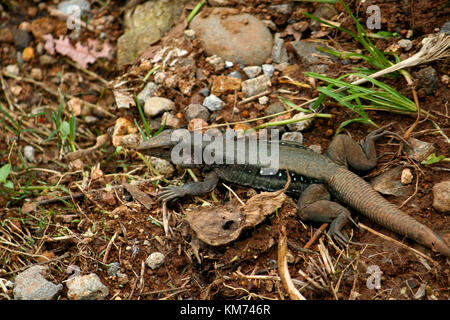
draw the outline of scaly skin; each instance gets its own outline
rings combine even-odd
[[[327,184],[335,196],[373,221],[382,226],[401,235],[405,236],[423,245],[450,258],[450,249],[439,235],[432,230],[400,210],[394,205],[386,200],[365,181],[355,174],[344,168],[339,168],[335,174],[329,177]]]

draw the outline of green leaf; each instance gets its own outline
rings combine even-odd
[[[70,125],[69,122],[65,121],[64,120],[61,124],[60,129],[61,134],[61,138],[62,140],[66,140],[69,135],[71,131]]]
[[[446,158],[445,157],[444,155],[436,156],[435,153],[431,153],[426,159],[421,162],[421,164],[426,165],[430,165],[441,161]]]
[[[0,168],[0,182],[2,183],[6,183],[6,180],[11,170],[11,165],[12,164],[8,163],[4,165]]]
[[[4,187],[8,188],[9,189],[14,189],[14,187],[13,183],[9,180],[4,183]]]

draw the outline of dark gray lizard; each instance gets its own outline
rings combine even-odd
[[[347,237],[340,231],[351,218],[349,210],[340,204],[331,200],[331,195],[364,215],[381,226],[413,240],[450,258],[450,248],[437,233],[406,214],[385,199],[364,180],[347,168],[347,166],[359,171],[369,170],[375,167],[377,162],[375,140],[389,132],[385,130],[389,125],[371,132],[360,145],[347,135],[338,135],[332,141],[325,156],[292,141],[266,140],[266,149],[275,146],[279,153],[279,170],[269,174],[264,170],[271,166],[250,163],[249,158],[253,151],[249,151],[248,143],[238,151],[235,145],[215,152],[214,156],[223,159],[223,164],[178,164],[182,167],[199,167],[206,173],[204,181],[188,183],[181,186],[173,186],[165,187],[159,196],[160,200],[165,201],[188,195],[201,195],[213,191],[220,179],[232,183],[267,191],[275,191],[283,188],[287,181],[287,173],[292,177],[286,194],[298,197],[297,212],[300,219],[321,222],[330,222],[329,234],[340,242],[347,242]],[[171,152],[175,146],[179,147],[183,145],[192,151],[191,158],[196,146],[203,152],[208,144],[203,141],[197,142],[192,139],[180,142],[171,140],[172,130],[166,130],[140,145],[137,150],[154,156],[171,160]],[[244,153],[245,162],[240,164],[232,163],[227,165],[225,158],[235,159],[238,153]],[[224,136],[222,143],[226,145]]]

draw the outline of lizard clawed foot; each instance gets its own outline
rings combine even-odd
[[[167,186],[169,187],[165,187],[161,188],[162,192],[158,194],[158,201],[165,202],[167,202],[175,198],[184,196],[186,193],[184,190],[183,186]]]

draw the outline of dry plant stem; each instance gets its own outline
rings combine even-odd
[[[401,72],[411,89],[416,107],[417,111],[417,116],[415,121],[411,127],[405,132],[403,137],[407,140],[409,140],[411,134],[415,128],[419,123],[420,119],[420,115],[421,109],[420,111],[420,106],[416,90],[413,86],[413,81],[409,72],[408,72],[404,70],[399,71]]]
[[[281,279],[279,276],[261,275],[246,275],[241,272],[238,269],[235,273],[239,276],[246,279],[259,280],[266,280],[281,281]],[[307,285],[306,283],[300,280],[296,279],[292,279],[293,283],[303,287]]]
[[[167,212],[167,202],[165,201],[162,202],[163,221],[163,226],[166,237],[167,236],[169,235],[169,224]]]
[[[305,298],[295,287],[290,276],[287,264],[286,256],[287,246],[287,241],[286,230],[285,226],[282,226],[281,231],[278,247],[278,269],[279,275],[282,281],[283,286],[288,293],[290,298],[293,300],[306,300]]]
[[[318,238],[324,231],[327,228],[328,224],[329,223],[324,223],[317,229],[311,238],[305,245],[303,248],[306,249],[308,249]]]
[[[109,83],[109,82],[97,74],[87,69],[82,67],[78,64],[74,62],[69,59],[65,58],[64,60],[70,65],[78,69],[88,75],[98,80],[108,87]]]
[[[115,232],[113,236],[109,242],[106,248],[104,256],[102,261],[106,264],[107,262],[108,257],[111,247],[114,242],[114,241],[118,234],[118,232]]]
[[[360,222],[359,221],[358,226],[380,237],[397,245],[401,247],[409,250],[420,256],[433,263],[436,263],[433,259],[419,251],[404,244],[392,238],[378,232],[365,225]]]
[[[234,191],[235,190],[231,190],[233,189],[224,183],[222,183],[224,187],[226,187],[236,198],[240,203],[243,206],[245,206],[245,204]]]
[[[48,87],[47,85],[42,82],[37,81],[27,77],[24,77],[16,76],[7,72],[3,72],[3,75],[14,79],[18,81],[22,81],[26,82],[31,83],[41,88],[45,91],[54,96],[59,98],[59,93],[49,88]],[[108,116],[113,117],[115,118],[116,116],[108,111],[97,105],[91,103],[84,100],[82,100],[84,104],[101,112]],[[67,94],[65,96],[70,99],[75,98],[73,95]],[[71,116],[70,113],[69,116]]]
[[[263,92],[255,95],[251,97],[247,98],[243,100],[236,104],[238,105],[238,106],[255,100],[259,98],[260,97],[267,95],[271,93],[271,90],[267,90]]]

